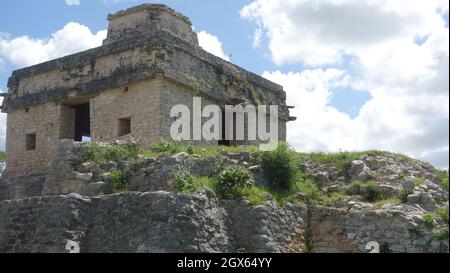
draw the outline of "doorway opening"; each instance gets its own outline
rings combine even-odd
[[[225,111],[222,111],[222,113],[221,118],[222,116],[221,125],[221,139],[218,143],[219,146],[231,146],[231,140],[227,140],[228,130],[227,132],[226,121],[226,116]]]
[[[72,106],[75,112],[75,118],[74,139],[76,141],[81,141],[85,140],[90,139],[91,135],[90,131],[90,104],[88,103],[84,103],[86,104],[83,104]]]

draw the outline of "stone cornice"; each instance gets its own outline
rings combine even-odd
[[[277,97],[285,98],[285,93],[280,85],[278,85],[207,52],[200,47],[188,43],[171,35],[167,31],[157,30],[149,34],[122,40],[85,51],[14,71],[8,82],[9,92],[3,101],[2,111],[7,112],[14,109],[28,107],[35,104],[64,99],[70,90],[76,90],[81,95],[86,95],[110,88],[118,87],[159,75],[163,75],[193,88],[199,87],[188,81],[182,71],[178,71],[170,61],[161,61],[155,64],[115,70],[112,74],[100,79],[94,79],[86,83],[78,84],[74,87],[58,88],[51,90],[43,90],[17,97],[18,88],[20,80],[31,76],[56,70],[66,70],[87,65],[94,65],[94,61],[101,57],[124,51],[131,48],[142,47],[148,49],[165,49],[169,51],[182,50],[194,58],[203,62],[210,66],[215,70],[219,70],[225,75],[233,76],[237,81],[248,82],[275,93]],[[201,91],[206,94],[214,91],[208,90]],[[226,100],[226,95],[222,94],[221,98]]]

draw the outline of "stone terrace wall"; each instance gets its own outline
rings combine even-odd
[[[275,206],[252,207],[245,202],[228,202],[224,207],[216,199],[205,196],[194,197],[182,195],[176,195],[166,192],[155,192],[151,193],[130,193],[100,197],[89,199],[73,194],[66,196],[42,197],[0,202],[0,252],[69,252],[65,245],[76,243],[80,246],[80,252],[237,252],[241,251],[258,252],[303,251],[304,241],[300,231],[305,230],[302,207],[279,208]]]
[[[219,201],[207,192],[200,196],[195,197],[164,192],[141,193],[131,192],[125,194],[86,198],[76,194],[64,196],[41,197],[0,202],[0,252],[69,252],[67,245],[79,245],[81,252],[259,252],[267,253],[282,252],[369,252],[364,248],[368,242],[375,241],[381,244],[388,243],[390,250],[396,252],[448,252],[448,240],[436,240],[432,238],[432,232],[425,230],[422,234],[412,233],[412,229],[417,227],[418,222],[398,210],[388,209],[373,211],[346,212],[341,210],[297,205],[288,205],[282,209],[273,203],[263,206],[254,207],[243,201]]]

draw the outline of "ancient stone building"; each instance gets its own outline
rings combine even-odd
[[[7,155],[5,177],[46,172],[49,163],[55,153],[57,142],[61,139],[73,139],[80,142],[85,136],[99,142],[133,138],[141,143],[144,147],[155,141],[170,137],[170,127],[173,121],[169,114],[172,106],[179,104],[192,105],[192,97],[201,96],[204,104],[230,105],[243,104],[279,105],[279,140],[286,139],[286,123],[290,119],[285,94],[282,87],[213,55],[205,51],[199,46],[197,37],[188,18],[163,5],[153,4],[144,4],[108,16],[109,24],[108,34],[101,47],[96,48],[15,71],[9,79],[8,90],[3,102],[2,111],[8,114],[6,144]],[[250,144],[249,140],[238,144]]]

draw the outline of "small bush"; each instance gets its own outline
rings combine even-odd
[[[380,199],[373,203],[375,208],[384,208],[382,207],[388,204],[392,206],[396,206],[400,204],[401,204],[401,200],[397,197],[396,196],[385,199]]]
[[[448,224],[449,222],[449,206],[445,206],[447,207],[440,208],[435,211],[436,215],[441,218],[444,222]]]
[[[361,190],[362,182],[358,180],[355,180],[349,185],[348,192],[350,194],[356,195],[361,193]]]
[[[110,172],[108,179],[108,186],[109,190],[107,190],[111,193],[118,193],[123,192],[128,190],[128,186],[130,177],[130,173],[126,171],[117,170]]]
[[[399,199],[400,199],[402,203],[407,203],[408,199],[408,197],[411,193],[407,190],[406,189],[402,189],[399,194]]]
[[[288,145],[284,143],[280,143],[275,151],[268,152],[264,152],[262,155],[261,161],[264,173],[265,176],[271,185],[283,189],[291,189],[295,181],[296,176],[298,172],[297,166],[298,161],[295,153]]]
[[[449,191],[449,171],[447,170],[438,170],[437,175],[441,185],[448,191]]]
[[[384,242],[380,244],[380,253],[392,253],[392,249],[391,251],[389,243],[385,242]]]
[[[181,145],[177,142],[173,142],[161,141],[157,143],[152,145],[151,144],[150,151],[154,153],[159,153],[176,154],[180,152],[181,152]]]
[[[102,161],[103,157],[103,153],[101,147],[96,143],[89,143],[84,148],[82,152],[79,156],[79,161],[82,163],[89,161],[95,162],[99,162]]]
[[[139,145],[136,143],[129,143],[125,144],[114,144],[108,145],[105,149],[104,153],[104,157],[106,161],[113,161],[117,162],[120,161],[125,160],[131,157],[136,157],[139,153]]]
[[[377,200],[381,197],[381,192],[380,188],[378,184],[374,182],[368,182],[367,185],[366,191],[364,195],[364,198],[369,202],[373,202]]]
[[[104,162],[109,161],[113,161],[117,162],[123,160],[125,160],[131,157],[137,157],[140,150],[139,143],[129,142],[124,144],[112,144],[105,146],[101,146],[95,143],[90,143],[84,148],[82,152],[79,156],[79,163],[87,162],[90,161],[96,163]]]
[[[434,216],[430,214],[427,214],[423,216],[422,220],[424,224],[428,227],[433,227],[434,225]]]
[[[414,228],[409,229],[409,233],[412,235],[417,236],[422,236],[424,232],[424,229],[418,227],[414,227]]]
[[[174,190],[177,192],[183,192],[187,190],[193,183],[193,178],[191,174],[188,170],[182,169],[172,173],[172,176],[174,180],[175,184],[175,186]]]
[[[249,187],[245,187],[242,192],[242,196],[246,198],[252,205],[261,205],[265,203],[266,202],[266,198],[267,192],[263,189],[255,186],[251,186]]]
[[[436,241],[448,241],[449,237],[449,230],[447,229],[442,229],[436,232],[432,235],[432,239]]]
[[[219,174],[217,182],[217,193],[222,197],[226,196],[230,194],[236,196],[242,196],[244,189],[252,185],[252,175],[246,168],[242,166],[233,165],[227,167]]]

